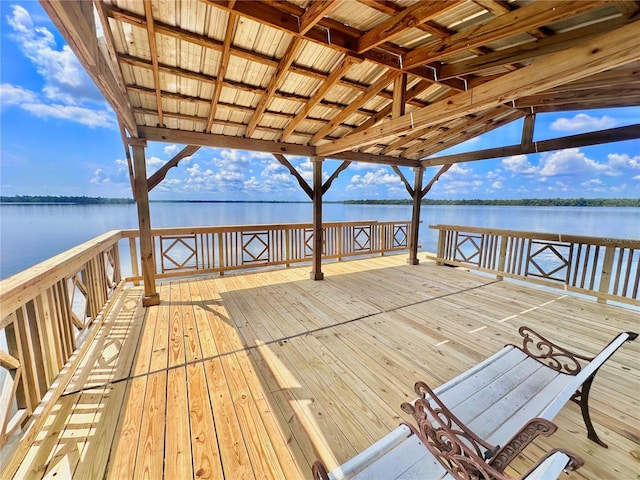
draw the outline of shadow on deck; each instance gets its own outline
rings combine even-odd
[[[406,265],[406,256],[392,256],[324,265],[325,281],[309,282],[307,267],[231,276],[195,278],[161,284],[161,305],[144,310],[141,306],[142,290],[134,286],[121,295],[119,308],[108,318],[24,460],[15,478],[150,478],[154,479],[213,478],[310,478],[310,464],[319,458],[332,469],[395,428],[403,417],[399,404],[413,398],[413,383],[419,379],[436,386],[457,375],[509,343],[518,341],[518,327],[527,324],[542,334],[582,352],[595,353],[620,331],[638,330],[640,323],[638,312],[488,278],[427,262],[417,266]],[[569,479],[638,478],[640,467],[640,343],[626,344],[599,372],[591,392],[592,419],[608,450],[588,441],[578,405],[568,404],[555,419],[560,429],[553,437],[537,441],[523,453],[511,473],[525,472],[543,451],[566,446],[586,459],[585,468],[571,473]]]

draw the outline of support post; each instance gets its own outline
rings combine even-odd
[[[143,307],[158,305],[160,301],[159,295],[156,290],[155,275],[155,264],[153,252],[153,241],[151,233],[150,213],[146,172],[145,147],[142,143],[132,145],[134,163],[135,185],[135,198],[137,206],[140,237],[140,252],[145,294],[143,300]]]
[[[322,196],[323,192],[322,185],[322,173],[323,157],[311,157],[311,161],[313,166],[313,194],[312,198],[313,202],[313,249],[312,270],[309,277],[313,280],[323,280],[324,276],[321,268],[321,264],[323,245],[322,203]]]
[[[423,197],[422,192],[422,186],[424,170],[424,167],[414,168],[414,185],[412,198],[413,202],[411,225],[411,228],[408,245],[409,249],[409,256],[406,263],[413,265],[418,265],[419,261],[417,252],[418,248],[418,243],[420,218],[421,201]]]

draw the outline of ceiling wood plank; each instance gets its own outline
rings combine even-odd
[[[326,94],[346,73],[357,60],[349,56],[343,59],[332,71],[327,80],[320,83],[317,90],[313,95],[303,106],[292,121],[287,126],[284,130],[280,140],[285,141],[291,136],[295,129],[307,116],[314,107],[323,99]]]
[[[403,62],[406,68],[415,67],[441,59],[452,54],[457,53],[517,34],[544,25],[558,21],[564,18],[602,6],[602,1],[585,1],[578,2],[555,1],[551,2],[533,2],[516,10],[497,17],[493,20],[459,32],[430,44],[422,48],[416,49],[406,54]]]
[[[402,73],[394,70],[388,70],[375,82],[370,86],[368,90],[360,95],[339,113],[325,126],[320,129],[312,138],[311,143],[314,145],[328,135],[350,116],[358,111],[358,109],[376,95],[398,77]]]
[[[532,143],[526,149],[519,145],[513,145],[465,153],[431,158],[422,161],[422,165],[426,167],[431,166],[474,161],[505,157],[522,154],[547,152],[571,148],[602,144],[638,139],[640,138],[640,124],[627,126],[547,140]]]
[[[432,19],[436,16],[446,12],[462,3],[462,0],[451,0],[443,3],[441,0],[432,1],[423,0],[395,14],[372,29],[360,37],[357,42],[357,53],[363,53],[369,50],[393,39],[394,37],[407,30],[415,27]]]
[[[158,65],[158,58],[156,40],[156,36],[154,28],[153,10],[152,7],[151,0],[143,0],[144,8],[146,19],[146,28],[148,36],[149,50],[151,58],[155,89],[157,110],[160,126],[164,126],[162,106],[162,100],[160,80]]]
[[[285,53],[281,59],[276,70],[270,80],[265,93],[262,97],[255,109],[254,114],[248,124],[245,135],[251,137],[266,108],[271,100],[278,86],[286,75],[288,74],[288,70],[294,60],[296,55],[303,44],[303,40],[299,37],[293,37]]]
[[[126,93],[118,82],[98,45],[93,17],[93,7],[91,3],[75,0],[52,0],[39,2],[53,22],[91,78],[99,88],[124,124],[131,136],[138,137],[136,121]]]
[[[640,51],[637,47],[637,31],[638,21],[599,36],[581,45],[546,57],[538,63],[504,75],[499,78],[425,107],[411,114],[387,121],[371,128],[317,147],[317,155],[324,156],[368,145],[380,139],[419,127],[446,121],[459,116],[480,111],[490,107],[502,104],[598,73],[605,70],[615,68],[640,59]]]
[[[323,17],[329,13],[340,4],[340,0],[316,0],[307,7],[300,18],[300,27],[299,32],[302,36],[305,34],[319,22]]]

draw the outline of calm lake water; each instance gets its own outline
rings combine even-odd
[[[0,278],[5,278],[110,230],[138,228],[136,205],[25,205],[1,204],[0,209]],[[420,241],[423,251],[436,252],[437,233],[427,227],[431,224],[452,224],[595,236],[640,239],[640,208],[552,207],[445,206],[422,206]],[[154,228],[169,227],[312,222],[312,207],[310,203],[288,204],[248,203],[151,203],[151,221]],[[390,220],[410,220],[411,206],[325,204],[323,210],[324,221]],[[121,247],[124,264],[127,252]]]

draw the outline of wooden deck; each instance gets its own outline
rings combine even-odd
[[[406,265],[406,256],[392,256],[324,265],[325,281],[309,281],[307,267],[232,276],[174,281],[160,286],[161,305],[144,310],[141,306],[142,289],[133,286],[119,298],[120,306],[106,321],[43,430],[31,447],[15,478],[138,479],[175,479],[310,478],[310,464],[320,458],[332,469],[395,428],[401,419],[400,402],[414,398],[412,386],[418,378],[437,386],[495,352],[506,343],[518,341],[517,327],[525,324],[552,338],[585,352],[595,353],[620,331],[640,330],[639,312],[488,278],[427,262],[417,266]],[[587,465],[567,478],[640,479],[640,341],[624,345],[600,371],[592,389],[592,416],[597,430],[610,449],[605,449],[588,440],[578,406],[570,402],[555,419],[560,428],[552,438],[537,442],[525,451],[512,473],[528,469],[543,450],[563,446],[584,457]]]

